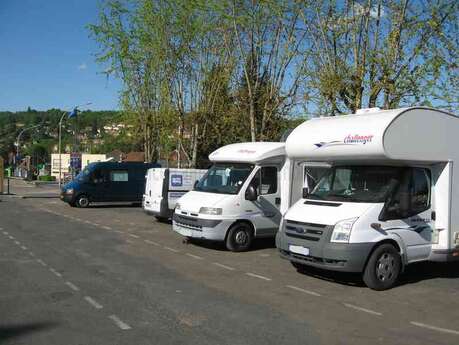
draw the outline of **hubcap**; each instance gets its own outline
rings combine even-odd
[[[83,197],[85,198],[81,198],[79,201],[79,202],[82,207],[86,207],[87,206],[89,202],[87,198]]]
[[[392,254],[388,253],[383,253],[378,260],[376,266],[376,275],[378,279],[382,282],[384,282],[390,280],[394,275],[396,267],[395,266],[396,261],[394,256]]]
[[[245,231],[241,230],[236,233],[235,238],[236,243],[240,245],[243,245],[247,243],[248,237]]]

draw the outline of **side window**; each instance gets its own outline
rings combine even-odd
[[[262,167],[261,170],[261,174],[260,195],[262,195],[273,194],[277,192],[277,168],[275,167]]]
[[[92,182],[98,184],[96,183],[100,183],[104,182],[104,175],[102,170],[100,169],[96,169],[98,170],[94,170],[92,174]]]
[[[411,187],[411,203],[410,207],[413,214],[417,214],[426,210],[430,207],[430,198],[431,182],[430,173],[427,169],[419,168],[414,168],[413,171]]]
[[[112,170],[114,171],[110,171],[110,181],[113,182],[127,182],[128,180],[128,171],[126,170]]]

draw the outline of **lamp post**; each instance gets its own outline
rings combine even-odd
[[[32,127],[25,128],[18,134],[16,142],[17,147],[17,151],[16,154],[19,159],[20,155],[20,141],[21,137],[24,132],[38,127],[42,125],[43,124],[37,124],[39,125],[30,126]],[[22,175],[20,171],[20,177],[22,177]]]
[[[58,177],[59,190],[61,187],[62,181],[61,183],[62,175],[62,169],[61,150],[61,144],[62,140],[61,138],[62,126],[62,122],[66,114],[67,116],[68,114],[68,112],[63,112],[59,122],[59,141],[58,145],[59,163],[59,179]],[[91,102],[87,102],[87,103],[75,106],[73,111],[77,111],[79,107],[84,106],[86,106],[92,104]]]

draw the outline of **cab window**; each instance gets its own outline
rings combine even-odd
[[[127,182],[128,180],[128,171],[126,170],[112,170],[114,171],[110,171],[110,181],[113,182]]]
[[[275,167],[261,167],[253,178],[250,184],[256,189],[259,195],[264,195],[273,194],[277,193],[277,177],[278,169]]]

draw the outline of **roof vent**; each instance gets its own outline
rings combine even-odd
[[[378,107],[374,107],[372,108],[365,108],[356,110],[356,114],[359,115],[371,113],[380,111],[381,109]]]

